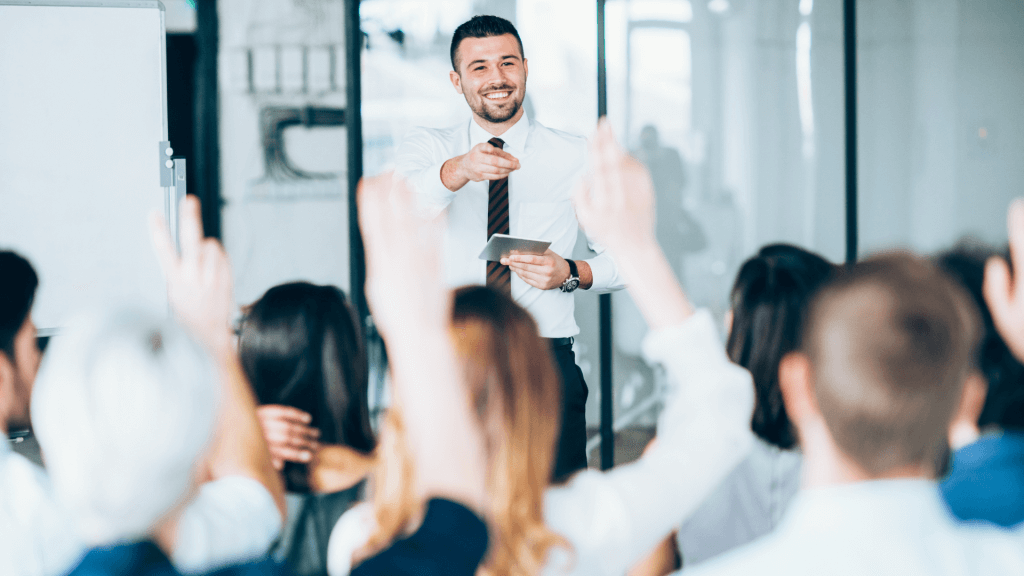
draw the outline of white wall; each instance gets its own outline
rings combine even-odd
[[[241,304],[251,303],[270,287],[286,281],[299,280],[335,284],[348,292],[349,275],[345,129],[341,128],[288,128],[285,138],[288,155],[303,169],[337,174],[337,179],[327,183],[292,182],[263,188],[272,191],[270,197],[258,194],[254,186],[266,175],[257,116],[264,105],[298,106],[319,105],[344,108],[343,1],[333,0],[315,3],[300,3],[289,0],[223,0],[218,3],[221,30],[220,79],[220,114],[223,210],[223,240],[235,268],[237,302]],[[284,58],[280,64],[284,87],[279,94],[262,89],[250,94],[245,51],[251,48],[257,50],[256,84],[262,86],[275,80],[273,45],[323,47],[336,45],[341,65],[336,68],[337,87],[303,93],[286,87],[294,78],[302,79],[301,62],[296,69],[294,60]]]

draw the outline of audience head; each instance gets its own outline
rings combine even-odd
[[[491,548],[484,567],[489,573],[514,575],[535,574],[540,570],[550,547],[563,544],[563,540],[546,528],[543,518],[543,494],[550,481],[560,420],[560,383],[547,343],[539,336],[537,326],[529,314],[509,297],[490,288],[475,286],[458,289],[454,294],[452,334],[468,386],[467,392],[484,431],[487,454],[490,507],[485,513],[491,532]],[[382,548],[399,536],[421,510],[422,503],[412,491],[414,467],[402,438],[401,405],[390,409],[381,439],[381,463],[376,477],[375,506],[379,530],[370,540],[369,549]]]
[[[72,524],[88,546],[142,539],[160,529],[162,522],[186,504],[197,477],[196,463],[200,461],[213,431],[220,389],[214,364],[204,350],[176,324],[141,312],[92,313],[79,317],[53,339],[41,367],[33,398],[32,417],[56,496],[67,509]]]
[[[376,442],[371,426],[368,405],[368,373],[366,353],[356,314],[341,291],[336,287],[297,282],[271,288],[249,308],[242,322],[239,349],[242,364],[260,404],[276,404],[292,406],[310,414],[312,419],[309,425],[319,430],[321,443],[344,445],[364,453],[373,452]],[[294,492],[310,491],[307,465],[289,462],[285,464],[284,472],[287,489]]]
[[[986,260],[993,256],[999,255],[996,250],[979,243],[962,242],[952,249],[939,255],[936,259],[937,265],[960,282],[970,295],[980,312],[983,330],[977,358],[978,367],[987,384],[987,393],[975,423],[977,428],[995,427],[1001,429],[1024,430],[1024,366],[1014,356],[997,330],[983,295],[983,284]]]
[[[36,344],[35,327],[31,319],[31,311],[38,283],[38,278],[30,263],[25,259],[12,251],[0,251],[0,426],[4,433],[29,426],[29,407],[32,388],[40,358],[39,350]]]
[[[848,473],[860,479],[905,476],[934,476],[948,448],[948,437],[953,417],[960,407],[965,381],[972,373],[980,329],[976,307],[962,287],[933,264],[909,254],[895,253],[866,259],[824,287],[813,300],[807,314],[800,352],[785,357],[779,371],[788,413],[798,429],[802,449],[812,468],[830,458],[846,467]]]
[[[793,449],[797,443],[796,433],[787,416],[778,379],[780,361],[785,355],[799,348],[801,330],[811,298],[818,289],[834,275],[836,268],[822,257],[792,245],[774,244],[766,246],[741,266],[731,293],[732,318],[727,347],[730,360],[750,371],[755,385],[755,408],[750,428],[763,440],[782,449]]]

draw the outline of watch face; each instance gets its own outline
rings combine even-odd
[[[566,283],[564,290],[566,292],[572,292],[578,288],[580,282],[578,278],[570,278]]]

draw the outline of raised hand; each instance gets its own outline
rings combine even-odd
[[[234,308],[232,276],[228,258],[218,241],[204,237],[199,202],[194,196],[185,196],[180,205],[179,241],[182,253],[177,252],[163,218],[156,213],[150,217],[151,239],[167,283],[168,300],[177,319],[203,343],[218,351],[232,347],[230,324]]]
[[[358,191],[360,229],[364,238],[367,271],[366,296],[379,331],[386,340],[398,338],[417,328],[444,329],[450,324],[451,293],[442,280],[441,250],[443,223],[441,219],[425,220],[416,213],[413,193],[401,177],[388,173],[362,181]]]
[[[1018,199],[1011,204],[1008,214],[1008,230],[1010,254],[1013,270],[1019,278],[1015,279],[1007,262],[1002,257],[993,257],[987,262],[983,288],[985,298],[991,312],[995,326],[1016,358],[1024,363],[1024,282],[1020,281],[1019,275],[1024,273],[1024,200]]]
[[[654,194],[651,179],[641,164],[626,154],[617,143],[607,120],[602,120],[590,142],[591,168],[588,176],[577,189],[574,198],[577,216],[588,237],[604,245],[615,260],[629,291],[651,329],[657,329],[681,323],[692,314],[692,310],[654,235]]]
[[[578,219],[590,238],[596,239],[610,250],[624,247],[656,244],[654,232],[654,192],[650,176],[640,163],[626,154],[616,141],[609,122],[603,118],[590,142],[591,177],[583,181],[576,192],[574,200]]]

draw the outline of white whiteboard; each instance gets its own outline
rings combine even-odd
[[[165,189],[160,186],[159,143],[167,139],[163,8],[158,2],[75,2],[74,6],[57,2],[0,2],[0,249],[13,249],[31,260],[41,279],[32,315],[38,328],[54,328],[63,325],[74,312],[85,307],[131,304],[156,312],[166,311],[166,290],[148,238],[147,217],[152,210],[163,211]]]

